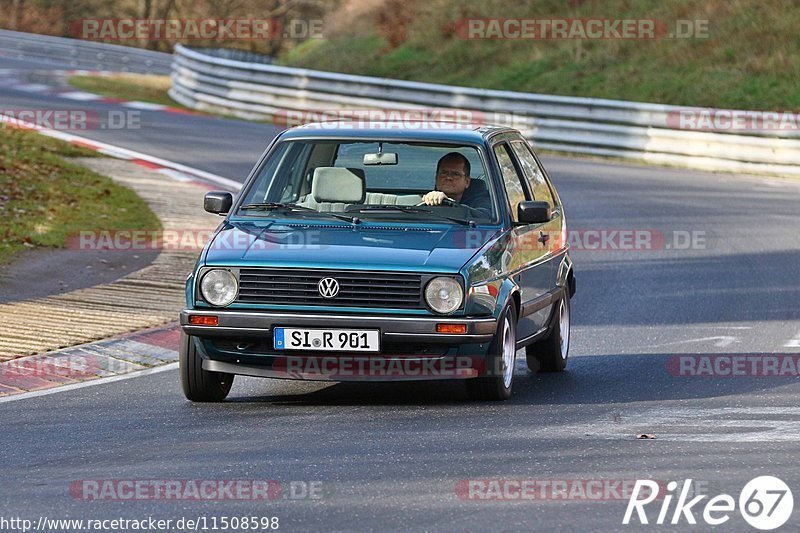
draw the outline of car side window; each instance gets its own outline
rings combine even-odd
[[[499,144],[494,147],[494,152],[501,169],[503,179],[511,210],[511,217],[514,222],[518,222],[517,213],[519,203],[526,200],[525,191],[521,179],[513,162],[508,146],[505,144]]]
[[[555,203],[552,194],[541,169],[534,157],[527,143],[523,141],[514,141],[511,143],[515,153],[527,179],[535,201],[547,201],[551,207],[555,207]]]

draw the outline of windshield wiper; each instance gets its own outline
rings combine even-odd
[[[264,203],[256,203],[246,204],[239,207],[239,210],[256,210],[265,211],[282,210],[308,212],[347,221],[357,225],[361,221],[356,217],[328,212],[324,212],[318,211],[312,208],[291,203],[275,202],[266,202]]]
[[[473,220],[469,220],[443,215],[427,209],[422,209],[415,206],[409,206],[388,204],[386,205],[382,205],[360,206],[349,210],[351,211],[358,212],[381,211],[392,211],[416,214],[425,214],[432,215],[438,218],[448,220],[459,224],[472,226],[473,228],[476,224]]]

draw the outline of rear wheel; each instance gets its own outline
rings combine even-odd
[[[220,402],[226,398],[232,386],[234,375],[224,373],[207,371],[202,368],[202,359],[197,352],[194,337],[181,332],[181,341],[179,363],[181,385],[186,398],[195,402]]]
[[[566,293],[559,301],[556,308],[554,320],[551,330],[547,337],[530,345],[526,349],[526,358],[528,367],[531,371],[552,372],[562,371],[566,368],[570,338],[570,305],[569,298]]]
[[[513,306],[508,305],[501,314],[497,331],[489,349],[489,354],[486,359],[486,375],[465,381],[468,395],[472,400],[491,401],[499,401],[508,399],[511,395],[516,353],[516,313]]]

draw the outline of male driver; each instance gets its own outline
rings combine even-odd
[[[489,215],[492,211],[491,200],[485,185],[481,180],[476,180],[473,185],[470,175],[471,166],[469,160],[462,154],[455,152],[451,152],[443,156],[438,162],[435,181],[435,190],[423,195],[422,200],[427,205],[441,205],[445,199],[449,197],[457,203],[485,211]]]

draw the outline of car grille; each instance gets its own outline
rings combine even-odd
[[[239,271],[240,288],[237,302],[248,303],[287,305],[314,305],[377,308],[422,308],[421,295],[422,276],[418,274],[385,272],[316,270],[310,269],[250,269],[244,268]],[[319,280],[328,277],[338,280],[340,291],[334,298],[323,298],[318,289]]]

